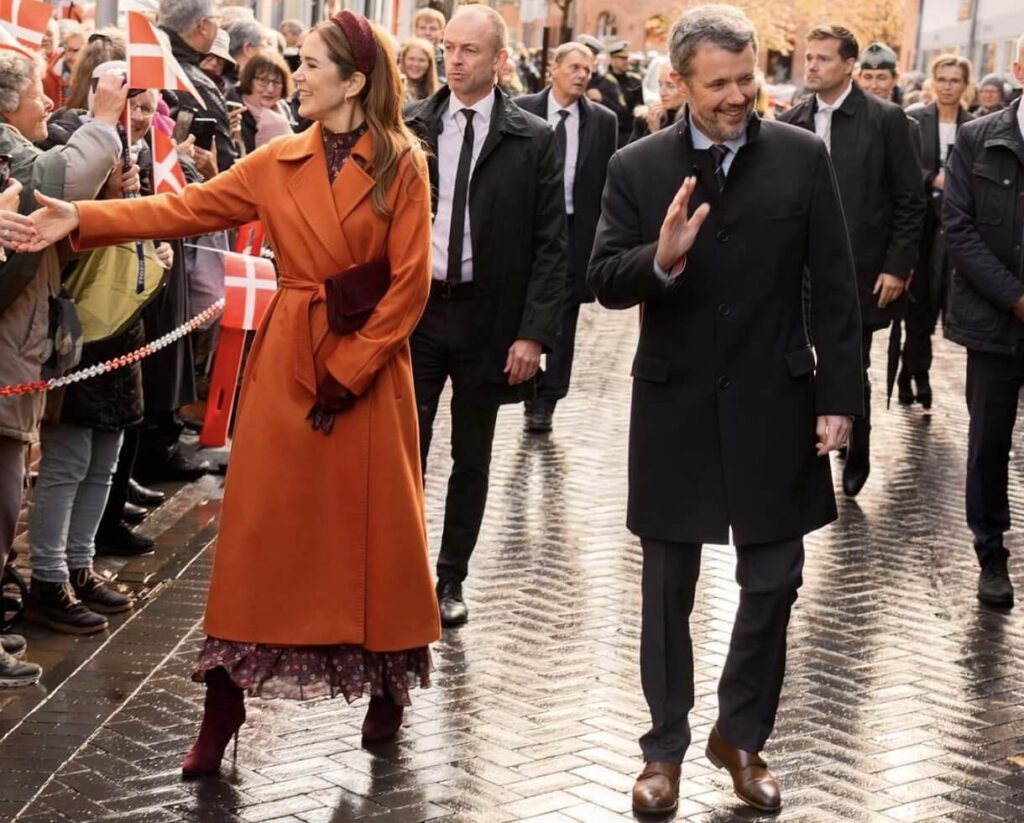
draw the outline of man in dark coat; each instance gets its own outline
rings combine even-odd
[[[933,400],[929,373],[932,361],[932,336],[935,330],[938,316],[946,301],[950,268],[941,226],[942,197],[945,179],[944,168],[959,128],[972,118],[960,101],[970,82],[971,64],[966,58],[949,53],[933,60],[929,70],[937,100],[923,107],[915,107],[907,113],[918,123],[921,133],[920,169],[928,207],[925,212],[915,275],[911,283],[906,322],[907,335],[903,351],[903,363],[897,382],[900,402],[906,406],[918,401],[925,409],[930,408]]]
[[[532,398],[541,354],[553,350],[561,323],[566,274],[564,190],[553,130],[545,121],[525,112],[494,86],[497,74],[507,58],[507,28],[499,13],[481,4],[462,7],[448,24],[443,38],[449,81],[437,94],[407,109],[407,123],[427,149],[433,199],[433,283],[426,311],[410,341],[420,427],[421,456],[425,470],[439,397],[449,377],[452,381],[452,471],[449,481],[444,527],[437,569],[437,591],[443,625],[463,624],[469,615],[461,591],[485,510],[492,442],[499,404]]]
[[[948,251],[954,265],[944,329],[945,336],[967,348],[967,403],[970,416],[967,469],[966,514],[981,569],[977,595],[983,603],[1004,607],[1013,605],[1013,589],[1008,574],[1003,536],[1010,526],[1010,510],[1007,490],[1009,457],[1021,388],[1024,384],[1024,126],[1024,110],[1019,99],[1005,110],[962,125],[947,167],[942,217]],[[1024,35],[1018,41],[1014,72],[1018,82],[1024,82]]]
[[[862,324],[865,401],[864,416],[854,423],[843,474],[843,490],[849,497],[858,494],[870,474],[870,384],[867,377],[873,331],[887,327],[899,311],[898,301],[915,264],[925,206],[909,128],[901,108],[866,94],[851,80],[860,50],[855,36],[846,28],[831,25],[815,28],[807,35],[805,82],[814,95],[784,114],[779,119],[816,133],[828,147],[839,189],[857,270]]]
[[[567,252],[568,274],[561,329],[555,349],[547,357],[545,370],[538,376],[536,400],[526,402],[526,430],[533,432],[550,432],[555,405],[568,394],[574,353],[576,329],[581,302],[593,302],[593,295],[586,283],[586,273],[600,212],[600,203],[609,161],[616,150],[618,125],[615,116],[603,106],[590,102],[584,94],[592,68],[593,56],[581,43],[562,44],[556,51],[551,71],[552,85],[541,93],[518,97],[515,104],[525,111],[547,120],[555,129],[556,143],[563,171],[568,232]]]
[[[589,99],[603,105],[614,113],[621,127],[624,120],[628,120],[632,129],[632,109],[628,105],[623,90],[615,76],[609,71],[603,69],[596,63],[605,50],[603,43],[598,38],[585,34],[577,36],[577,41],[585,45],[594,55],[595,67],[588,82],[587,95]],[[630,129],[626,129],[625,139],[628,139]],[[620,138],[619,145],[624,145],[625,140]]]
[[[641,676],[653,726],[640,740],[646,764],[632,791],[637,812],[667,812],[677,806],[679,767],[691,738],[687,717],[694,700],[692,652],[688,623],[705,543],[736,543],[740,605],[719,689],[719,713],[706,750],[713,764],[728,768],[738,797],[759,809],[772,812],[781,806],[778,787],[759,754],[773,727],[784,674],[787,624],[801,581],[804,535],[837,517],[827,453],[842,445],[863,405],[859,315],[854,265],[835,181],[824,145],[810,134],[756,117],[756,33],[748,17],[730,6],[702,6],[688,12],[674,25],[669,43],[674,80],[686,86],[688,107],[678,122],[619,151],[611,161],[589,273],[590,284],[602,305],[622,309],[642,304],[643,318],[635,361],[630,438],[628,528],[640,537],[643,550]],[[811,298],[806,326],[802,298],[806,270]]]
[[[617,81],[621,90],[626,106],[624,113],[620,115],[618,124],[619,146],[625,145],[628,141],[633,127],[633,121],[637,108],[644,105],[643,86],[643,78],[629,70],[629,41],[623,40],[611,44],[608,49],[609,55],[609,75]]]
[[[201,97],[205,108],[188,92],[178,92],[178,107],[193,112],[196,117],[212,118],[216,120],[214,143],[218,171],[223,172],[231,167],[239,155],[232,139],[232,129],[224,95],[213,80],[200,68],[200,64],[212,47],[219,28],[219,18],[214,9],[212,0],[160,0],[160,26],[169,38],[173,55]]]

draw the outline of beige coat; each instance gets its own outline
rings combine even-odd
[[[42,153],[10,125],[0,124],[0,153],[12,155],[13,176],[25,186],[21,211],[32,211],[32,192],[40,181],[35,168],[38,157],[59,155],[65,162],[62,198],[68,200],[82,200],[95,197],[119,158],[113,130],[96,123],[90,123],[77,130],[66,145]],[[49,296],[60,289],[61,254],[56,246],[39,254],[36,276],[0,315],[0,386],[40,380],[42,366],[49,354]],[[0,397],[0,435],[26,442],[35,441],[46,395],[38,393],[13,397]]]

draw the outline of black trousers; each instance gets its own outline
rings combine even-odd
[[[903,369],[911,375],[925,374],[929,372],[932,362],[932,337],[935,331],[938,315],[938,309],[934,304],[930,294],[927,270],[914,274],[911,283],[906,314],[904,319],[905,337],[903,348]]]
[[[136,463],[140,441],[140,426],[133,426],[124,430],[124,436],[106,505],[99,526],[100,531],[108,531],[116,527],[121,523],[125,504],[127,500],[129,482]]]
[[[862,352],[864,395],[864,416],[853,421],[849,443],[848,451],[857,452],[869,450],[871,423],[871,400],[872,392],[869,374],[871,362],[871,349],[874,330],[867,327],[862,327]]]
[[[567,396],[570,384],[574,355],[576,332],[580,307],[570,296],[563,308],[561,328],[554,349],[547,355],[545,369],[537,378],[537,400],[546,401],[553,404]]]
[[[451,454],[454,463],[448,485],[443,532],[437,567],[437,578],[465,579],[484,515],[488,489],[491,452],[499,403],[495,396],[473,385],[480,355],[473,330],[477,303],[472,299],[443,301],[431,298],[420,323],[410,340],[419,421],[421,458],[424,477],[440,395],[448,379],[452,381],[451,415],[452,421]]]
[[[974,536],[976,552],[980,563],[997,553],[1004,553],[1003,538],[1011,523],[1008,495],[1008,466],[1020,390],[1024,382],[1024,352],[1013,355],[998,355],[969,350],[967,357],[966,396],[969,414],[968,456],[966,486],[966,513],[968,525]]]
[[[719,707],[718,728],[724,739],[734,746],[750,752],[760,752],[773,729],[785,671],[787,629],[792,606],[802,583],[804,553],[802,537],[781,542],[737,547],[736,579],[740,586],[740,600],[729,649],[718,690]],[[646,761],[681,762],[690,742],[688,715],[694,704],[693,655],[689,624],[700,568],[701,546],[643,539],[641,679],[653,726],[639,741]]]

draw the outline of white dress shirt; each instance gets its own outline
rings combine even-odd
[[[465,124],[464,108],[472,108],[475,113],[472,121],[474,140],[470,179],[489,131],[490,123],[495,97],[493,93],[468,107],[452,92],[447,110],[441,117],[442,130],[438,138],[438,189],[437,210],[432,229],[432,244],[433,256],[432,275],[435,280],[447,280],[448,250],[456,176],[462,147]],[[463,217],[465,228],[462,256],[462,282],[473,281],[473,261],[469,201],[467,197],[466,211]]]
[[[831,104],[826,103],[816,94],[816,111],[814,117],[816,134],[824,141],[830,153],[831,151],[832,112],[840,108],[850,94],[853,86],[851,81],[844,92]]]
[[[566,143],[566,152],[564,174],[565,206],[567,215],[574,214],[573,192],[579,149],[579,133],[581,121],[578,100],[567,107],[560,106],[555,99],[554,93],[550,92],[548,96],[547,119],[552,126],[557,127],[561,119],[558,111],[566,110],[570,113],[565,119]]]
[[[1023,139],[1024,137],[1024,102],[1022,102],[1018,108],[1017,118],[1018,126],[1021,133]]]

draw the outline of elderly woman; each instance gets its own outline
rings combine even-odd
[[[47,117],[53,105],[42,89],[42,68],[35,60],[12,51],[0,52],[0,154],[10,157],[12,176],[24,186],[21,202],[24,211],[32,209],[35,192],[76,201],[95,197],[118,161],[121,144],[115,129],[127,95],[120,77],[103,77],[95,92],[94,120],[77,131],[65,146],[43,153],[32,144],[47,137]],[[50,351],[50,297],[59,292],[62,261],[59,247],[29,254],[10,254],[10,250],[33,239],[34,231],[26,219],[6,211],[0,217],[0,242],[8,251],[8,259],[0,270],[0,386],[40,380]],[[21,502],[25,447],[36,440],[45,400],[42,394],[0,397],[0,552],[4,560],[13,541]],[[60,587],[59,597],[70,605],[78,602],[73,589],[67,583]],[[31,677],[23,677],[22,682],[34,682]]]
[[[407,103],[416,102],[428,98],[437,91],[439,84],[436,59],[433,45],[423,38],[413,37],[406,40],[400,49],[398,57],[399,69],[405,81]]]
[[[293,95],[294,87],[291,75],[283,59],[273,51],[250,58],[241,73],[239,88],[242,100],[246,107],[242,114],[241,128],[242,140],[246,153],[250,153],[276,137],[292,133],[291,113],[286,101]]]

